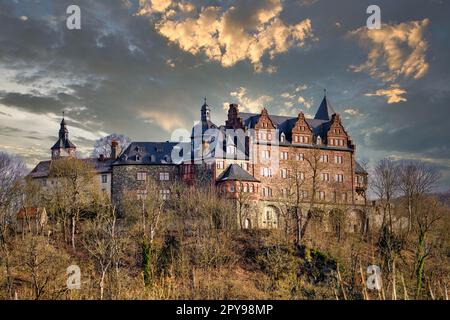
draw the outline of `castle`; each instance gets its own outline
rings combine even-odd
[[[240,211],[246,211],[237,218],[243,228],[280,228],[282,212],[288,210],[294,200],[306,212],[312,207],[329,213],[337,208],[343,210],[351,217],[348,231],[355,232],[366,228],[367,219],[365,215],[367,182],[367,173],[355,159],[356,147],[344,127],[340,115],[334,111],[325,93],[325,95],[313,119],[308,119],[301,111],[297,117],[270,115],[265,108],[258,114],[240,112],[237,104],[230,104],[226,124],[218,126],[211,121],[211,110],[206,101],[202,104],[200,121],[192,128],[189,143],[169,142],[133,142],[124,150],[120,150],[117,141],[112,143],[110,157],[88,158],[81,160],[91,162],[97,175],[100,188],[116,203],[120,203],[124,192],[133,191],[140,197],[146,197],[146,180],[153,179],[159,186],[161,198],[170,201],[172,184],[177,181],[190,185],[201,182],[213,187],[220,196],[235,202]],[[53,182],[49,176],[52,161],[65,157],[75,157],[76,146],[69,140],[69,132],[64,117],[60,125],[59,138],[52,148],[52,160],[40,162],[29,175],[47,187]]]

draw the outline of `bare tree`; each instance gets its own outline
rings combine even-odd
[[[11,257],[10,246],[11,234],[11,230],[14,220],[14,216],[21,206],[21,184],[26,168],[24,162],[17,157],[8,154],[4,152],[0,152],[0,248],[6,268],[7,285],[9,298],[12,299],[13,279],[11,271],[11,265],[10,261]]]
[[[416,216],[417,234],[418,238],[417,242],[415,258],[415,268],[416,282],[415,299],[419,297],[423,282],[425,263],[431,252],[431,246],[427,238],[430,232],[434,226],[443,216],[444,211],[437,200],[432,198],[427,199],[422,199],[419,205],[418,213]]]
[[[115,260],[120,253],[120,247],[119,243],[120,239],[117,237],[116,216],[115,207],[108,205],[97,211],[97,216],[92,220],[87,222],[86,229],[83,235],[83,244],[84,246],[96,263],[100,274],[99,287],[101,301],[104,297],[105,278],[108,272],[112,267]]]
[[[309,207],[306,217],[301,230],[301,238],[303,238],[307,230],[309,224],[314,215],[318,213],[317,202],[317,197],[319,189],[321,185],[320,178],[320,174],[327,166],[327,162],[322,160],[324,155],[322,151],[319,146],[315,145],[314,147],[305,158],[305,160],[309,166],[309,174],[308,180],[310,181],[309,185],[310,189],[310,194],[308,203]]]
[[[94,145],[94,149],[92,155],[94,158],[98,158],[101,155],[105,156],[106,158],[110,157],[111,153],[111,145],[113,141],[117,141],[121,150],[125,150],[130,144],[131,143],[131,139],[121,134],[118,134],[114,133],[97,140]]]
[[[391,233],[393,228],[392,217],[392,201],[398,193],[399,187],[399,180],[398,167],[392,159],[387,158],[379,161],[374,170],[371,185],[374,192],[378,198],[382,206],[383,212],[383,228],[386,224],[386,220],[388,219],[388,224],[389,230]]]
[[[399,172],[400,179],[399,187],[407,202],[408,218],[408,233],[411,232],[413,221],[413,215],[417,213],[417,208],[421,200],[427,194],[433,191],[440,178],[440,174],[434,169],[422,162],[412,161],[410,162],[406,162],[401,164]]]
[[[67,242],[67,226],[69,222],[71,229],[70,234],[70,242],[74,250],[76,249],[75,238],[77,223],[80,217],[82,210],[92,204],[93,200],[97,195],[99,189],[95,180],[95,173],[93,165],[89,162],[73,158],[54,160],[50,168],[49,178],[54,181],[54,185],[48,189],[47,199],[50,206],[55,212],[58,219],[62,220],[64,237]]]

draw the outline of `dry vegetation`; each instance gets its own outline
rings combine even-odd
[[[53,167],[52,173],[60,182],[47,192],[31,181],[23,179],[21,167],[11,158],[2,153],[0,168],[0,299],[448,299],[450,242],[449,237],[450,224],[448,208],[429,194],[438,177],[421,164],[404,164],[400,167],[387,160],[377,166],[373,180],[380,199],[380,209],[383,213],[383,227],[361,234],[347,234],[340,226],[345,223],[346,216],[335,216],[333,232],[324,233],[320,221],[312,217],[304,231],[299,235],[295,210],[289,210],[287,227],[280,230],[242,230],[236,220],[236,208],[207,188],[175,185],[170,201],[161,201],[156,185],[149,181],[147,196],[137,200],[137,194],[127,194],[121,208],[117,208],[102,195],[97,194],[90,168],[76,160],[62,161]],[[26,217],[26,228],[17,229],[16,212],[31,207],[45,207],[49,217],[48,223],[41,227],[34,217]],[[374,264],[382,268],[382,291],[366,289],[367,267]],[[66,269],[73,263],[81,268],[81,289],[68,291]],[[397,229],[391,225],[395,217],[407,217],[407,228]]]

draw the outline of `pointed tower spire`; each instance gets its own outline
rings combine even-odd
[[[201,108],[201,121],[204,122],[209,121],[211,120],[210,115],[210,108],[207,103],[207,99],[208,98],[204,97],[204,103]]]
[[[69,131],[66,124],[65,119],[64,110],[63,112],[63,117],[60,124],[59,135],[58,140],[53,146],[51,149],[52,151],[52,159],[56,159],[65,156],[75,156],[76,147],[69,139]]]
[[[325,88],[324,90],[324,97],[315,116],[315,119],[321,120],[325,120],[330,121],[332,117],[332,115],[336,113],[330,103],[327,97],[327,92]]]

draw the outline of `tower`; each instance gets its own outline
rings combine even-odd
[[[201,108],[201,121],[203,122],[207,122],[211,120],[210,113],[210,108],[208,104],[207,105],[207,100],[205,96],[204,101],[204,103]]]
[[[75,157],[76,147],[69,139],[69,133],[63,113],[63,118],[60,124],[60,127],[58,140],[51,149],[52,153],[52,160],[54,160],[63,157]]]

